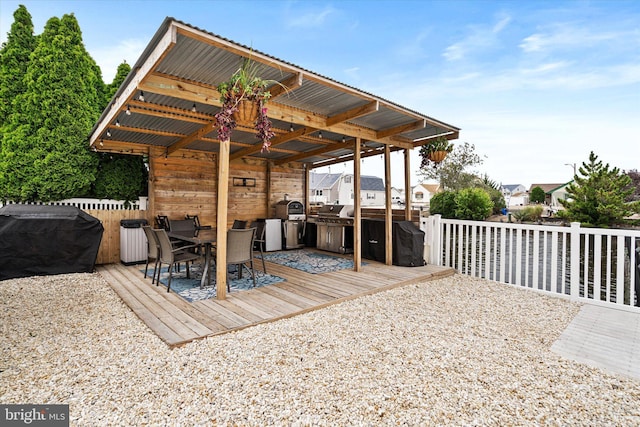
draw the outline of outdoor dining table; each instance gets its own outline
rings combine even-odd
[[[168,232],[168,236],[171,238],[183,241],[202,246],[205,251],[205,262],[204,264],[200,287],[203,288],[210,284],[210,269],[212,262],[212,247],[214,247],[216,243],[216,238],[217,234],[215,229],[197,229],[192,231]]]

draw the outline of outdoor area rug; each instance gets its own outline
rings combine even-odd
[[[200,264],[191,266],[190,274],[190,278],[186,278],[186,272],[183,265],[181,265],[181,272],[173,272],[171,283],[171,292],[174,292],[186,300],[190,302],[198,301],[216,297],[216,272],[214,267],[211,274],[211,285],[201,289],[200,282],[202,275]],[[251,275],[245,267],[243,272],[242,279],[238,279],[238,275],[234,266],[230,266],[229,281],[231,292],[253,289],[253,283]],[[256,281],[256,288],[269,285],[276,283],[285,281],[285,279],[278,276],[266,274],[263,271],[255,269]],[[168,271],[168,267],[162,267],[160,275],[160,281],[161,285],[167,286],[169,276]],[[149,267],[148,276],[152,276],[154,269]]]
[[[335,256],[308,251],[303,250],[295,250],[264,253],[265,260],[271,262],[283,265],[309,273],[314,274],[332,272],[345,269],[353,269],[354,265],[352,260],[347,259]]]

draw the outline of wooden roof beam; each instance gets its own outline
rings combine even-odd
[[[281,95],[289,92],[301,87],[303,80],[303,73],[300,72],[276,84],[269,88],[269,92],[271,93],[271,100]]]
[[[377,131],[377,138],[382,139],[388,137],[397,135],[402,133],[416,130],[421,129],[427,127],[427,121],[423,119],[424,120],[420,120],[386,129]]]
[[[166,151],[167,155],[170,155],[176,151],[187,146],[194,141],[201,139],[215,128],[216,124],[215,120],[200,128],[191,134],[171,145],[167,147]]]
[[[432,137],[420,139],[420,140],[413,143],[414,148],[420,147],[434,141],[437,138],[442,137],[450,141],[451,140],[459,139],[459,131],[455,131],[444,135],[435,135]]]
[[[292,140],[309,133],[316,131],[317,129],[309,127],[303,127],[298,129],[291,132],[281,134],[275,137],[271,141],[271,145],[276,146]],[[262,144],[255,144],[231,155],[229,160],[234,160],[244,156],[250,155],[259,152],[262,148]]]
[[[270,118],[342,134],[352,137],[359,137],[369,140],[376,140],[376,133],[373,129],[342,122],[340,115],[348,112],[337,114],[333,119],[319,114],[301,110],[278,103],[274,100],[267,104]],[[139,89],[145,91],[182,99],[192,102],[199,102],[220,107],[220,96],[216,89],[211,86],[189,81],[158,73],[154,73],[139,85]],[[375,108],[377,100],[357,108],[362,110],[360,115],[370,114],[369,108]],[[334,124],[327,124],[328,120],[337,122]],[[349,120],[346,116],[343,120]]]
[[[302,152],[297,155],[280,160],[274,162],[274,165],[279,165],[292,162],[298,161],[309,157],[323,155],[323,154],[337,149],[350,148],[353,144],[353,140],[346,140],[348,141],[335,143],[317,149],[306,152]]]
[[[375,100],[366,104],[351,109],[327,118],[326,121],[326,126],[328,127],[351,120],[366,115],[370,114],[379,110],[379,101]]]

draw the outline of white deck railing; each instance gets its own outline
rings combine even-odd
[[[129,202],[117,200],[104,199],[76,198],[51,202],[23,202],[17,203],[10,201],[0,201],[0,206],[14,204],[41,205],[75,206],[83,210],[147,210],[147,197],[141,197],[137,200]]]
[[[534,290],[567,296],[574,300],[610,305],[640,312],[640,230],[582,228],[579,223],[572,223],[571,227],[451,220],[434,215],[421,220],[421,225],[426,234],[425,257],[428,263],[452,267],[460,273],[524,287]]]

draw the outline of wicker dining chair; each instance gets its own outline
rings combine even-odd
[[[240,276],[242,267],[246,267],[252,275],[254,288],[256,284],[254,265],[253,262],[253,247],[256,229],[254,228],[250,228],[246,229],[230,229],[227,233],[227,272],[229,265],[238,265],[238,273]],[[230,292],[229,279],[227,279],[227,291]]]
[[[170,292],[171,281],[174,268],[181,262],[186,262],[186,272],[187,278],[190,278],[189,262],[193,262],[202,258],[202,255],[189,251],[188,249],[197,248],[197,245],[183,246],[175,248],[173,247],[166,230],[161,229],[157,230],[153,230],[158,238],[160,251],[159,256],[160,261],[159,266],[161,268],[163,263],[169,265],[169,276],[167,286],[167,292]],[[158,272],[158,280],[156,284],[157,286],[160,281]]]
[[[146,278],[148,271],[148,267],[151,261],[155,262],[154,263],[154,273],[152,279],[152,285],[155,281],[156,275],[159,272],[158,265],[160,261],[159,254],[160,250],[159,246],[159,242],[153,230],[150,226],[146,225],[142,227],[144,231],[147,241],[147,259],[144,272],[144,278]]]

